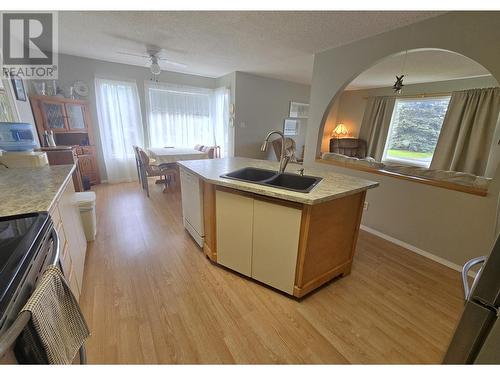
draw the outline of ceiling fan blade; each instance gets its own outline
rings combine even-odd
[[[187,67],[187,65],[182,63],[175,62],[164,58],[159,58],[159,60],[163,63],[170,65],[179,67],[183,68]]]
[[[126,55],[131,56],[145,58],[150,58],[150,56],[143,54],[137,54],[125,52],[118,51],[117,53],[122,55]]]

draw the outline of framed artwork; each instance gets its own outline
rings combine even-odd
[[[284,135],[287,136],[294,136],[298,135],[299,131],[299,128],[300,120],[292,118],[288,118],[284,120],[283,131]]]
[[[12,84],[16,99],[20,101],[27,101],[26,94],[23,82],[21,78],[13,76],[11,79]]]
[[[308,118],[309,104],[296,102],[291,101],[290,104],[289,113],[289,117],[294,118]]]

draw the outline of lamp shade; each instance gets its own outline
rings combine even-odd
[[[332,135],[337,136],[337,137],[344,136],[348,134],[348,130],[346,126],[342,123],[339,123],[335,128]]]

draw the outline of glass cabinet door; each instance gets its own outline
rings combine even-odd
[[[67,103],[66,106],[66,110],[68,118],[68,125],[71,130],[82,130],[86,129],[85,118],[84,106],[79,104],[71,104]]]
[[[51,130],[64,130],[66,126],[65,125],[65,120],[64,109],[63,105],[59,103],[43,102],[42,105],[44,115],[47,127]]]

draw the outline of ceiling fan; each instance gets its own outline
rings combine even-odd
[[[148,47],[146,53],[148,54],[137,54],[125,52],[117,52],[118,54],[131,56],[144,58],[150,60],[150,72],[155,76],[159,75],[161,72],[160,62],[173,66],[183,68],[187,66],[187,65],[170,60],[164,57],[160,56],[161,49],[159,48]]]

